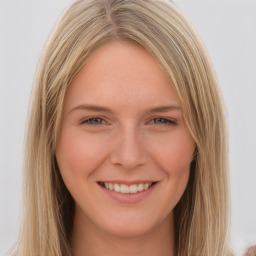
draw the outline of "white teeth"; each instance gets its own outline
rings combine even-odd
[[[144,185],[144,190],[148,189],[149,185],[150,184],[146,183]]]
[[[121,184],[121,188],[120,192],[123,193],[129,193],[129,186],[124,184]]]
[[[138,187],[137,185],[130,185],[129,188],[129,192],[132,193],[137,193]]]
[[[152,183],[145,183],[135,184],[129,185],[129,186],[125,184],[107,183],[102,183],[106,189],[113,190],[116,192],[124,193],[126,194],[131,193],[135,193],[140,192],[144,190],[147,190],[150,186],[151,188]]]
[[[138,187],[138,191],[143,191],[144,187],[144,185],[143,184],[139,184]]]
[[[119,184],[114,184],[114,191],[119,192],[120,192],[120,188]]]

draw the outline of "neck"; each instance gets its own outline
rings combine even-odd
[[[103,231],[95,227],[88,219],[81,221],[81,219],[75,216],[71,245],[72,245],[72,255],[75,256],[102,256],[100,255],[109,256],[158,256],[158,255],[165,256],[174,256],[174,227],[173,214],[172,214],[155,228],[143,234],[131,237],[127,236],[116,236],[105,231]]]

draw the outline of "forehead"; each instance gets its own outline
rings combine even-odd
[[[75,104],[82,104],[86,103],[91,104],[100,103],[120,108],[123,104],[125,107],[136,104],[137,108],[141,105],[151,105],[168,104],[172,103],[179,104],[179,99],[173,87],[167,74],[163,72],[159,65],[151,55],[143,48],[137,44],[126,41],[114,41],[106,44],[98,49],[90,56],[85,65],[80,71],[77,76],[71,84],[67,92],[65,103],[69,107]]]

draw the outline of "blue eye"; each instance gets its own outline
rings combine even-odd
[[[82,124],[95,125],[100,125],[104,123],[102,122],[104,122],[102,118],[96,117],[92,117],[94,118],[85,119],[87,120],[82,121]]]
[[[174,121],[173,120],[161,117],[157,117],[159,118],[154,118],[153,121],[154,124],[163,125],[174,125],[178,124]]]

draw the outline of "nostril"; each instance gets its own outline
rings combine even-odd
[[[143,145],[133,132],[129,131],[127,136],[122,137],[122,138],[113,149],[113,150],[110,157],[111,163],[116,165],[117,166],[121,166],[128,170],[133,169],[144,164],[146,161],[146,153],[145,149]]]

